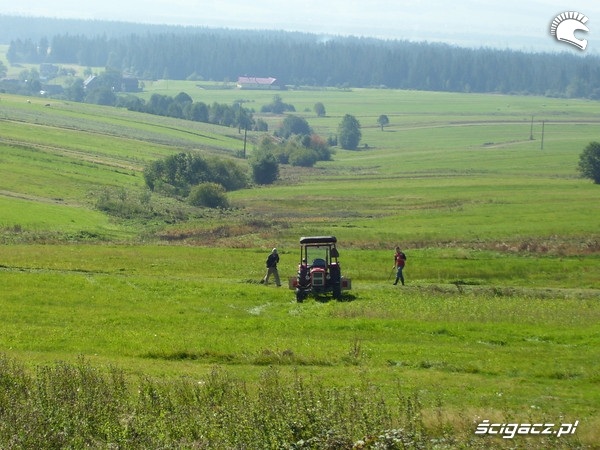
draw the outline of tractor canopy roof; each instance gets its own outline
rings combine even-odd
[[[300,243],[301,245],[312,244],[333,244],[337,242],[337,240],[335,236],[314,236],[310,237],[301,237],[300,239]]]

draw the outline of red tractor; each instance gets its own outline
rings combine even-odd
[[[300,237],[300,262],[297,276],[289,278],[289,288],[295,290],[296,300],[301,303],[308,295],[312,293],[317,295],[331,293],[334,299],[340,299],[343,290],[351,290],[351,280],[342,276],[338,260],[339,254],[336,247],[337,240],[335,236]]]

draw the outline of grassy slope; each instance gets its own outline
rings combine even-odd
[[[299,170],[291,176],[304,184],[300,191],[296,182],[258,191],[242,191],[231,194],[231,199],[253,214],[257,213],[295,228],[298,207],[302,205],[303,227],[311,224],[311,217],[319,228],[325,213],[333,212],[338,228],[348,216],[355,228],[369,227],[379,242],[390,239],[383,227],[370,225],[374,216],[387,223],[404,222],[401,239],[411,242],[434,240],[514,240],[560,235],[564,239],[581,240],[597,231],[593,222],[584,220],[595,197],[594,186],[575,177],[579,150],[594,137],[594,128],[598,117],[591,102],[497,96],[373,91],[351,92],[284,92],[284,100],[293,104],[323,136],[335,134],[343,110],[357,115],[363,126],[363,140],[371,150],[358,152],[338,151],[333,162],[320,164],[315,170]],[[243,147],[238,131],[101,108],[52,101],[50,108],[37,101],[28,104],[21,98],[5,97],[0,112],[3,144],[25,143],[29,153],[11,151],[7,164],[13,164],[3,190],[44,197],[72,199],[81,202],[99,186],[122,186],[128,189],[143,188],[141,170],[145,162],[178,150],[198,148],[231,155]],[[200,100],[208,102],[248,97],[257,110],[273,93],[205,90]],[[329,103],[328,118],[314,118],[310,104],[319,98]],[[374,124],[379,111],[390,115],[392,124],[382,131]],[[549,120],[545,125],[544,147],[541,151],[541,120]],[[87,169],[73,173],[64,169],[70,164]],[[534,114],[533,140],[529,139],[531,125],[530,114]],[[319,194],[319,203],[312,202],[307,195]],[[23,179],[39,179],[38,183],[22,183]],[[266,117],[275,126],[280,117]],[[62,161],[62,165],[53,164],[51,158]]]
[[[503,96],[360,90],[280,93],[323,136],[334,134],[343,114],[354,113],[363,125],[363,141],[371,148],[358,152],[338,151],[333,160],[315,168],[289,172],[277,186],[230,193],[237,210],[175,225],[113,220],[93,208],[96,196],[106,188],[123,188],[132,195],[144,191],[141,169],[146,162],[186,148],[233,156],[242,146],[238,131],[90,106],[32,99],[2,95],[0,102],[0,225],[5,242],[31,242],[3,246],[0,271],[3,280],[0,349],[35,362],[86,355],[101,363],[116,363],[132,373],[201,377],[215,364],[226,365],[238,375],[255,381],[266,364],[301,367],[302,373],[336,383],[356,380],[365,372],[384,386],[401,385],[419,390],[430,404],[441,401],[448,415],[529,418],[534,410],[534,420],[583,420],[579,435],[591,442],[597,422],[599,341],[598,272],[597,187],[576,177],[576,163],[582,148],[594,138],[599,118],[595,102]],[[262,274],[263,249],[276,245],[282,250],[281,272],[284,277],[295,272],[298,235],[337,234],[345,273],[354,279],[353,302],[295,304],[288,289],[266,289],[255,282]],[[156,81],[149,91],[175,94],[183,89],[197,100],[227,102],[243,97],[258,110],[274,93],[202,90],[170,82],[167,91]],[[193,246],[131,245],[36,245],[35,239],[65,242],[97,236],[110,240],[135,241],[156,231],[160,236],[183,238]],[[408,249],[407,289],[393,291],[386,281],[391,267],[390,247],[398,241]],[[315,101],[323,101],[329,117],[317,119],[311,111]],[[392,124],[381,131],[375,123],[379,114],[387,114]],[[544,151],[541,147],[541,120],[545,120]],[[532,113],[535,117],[533,141],[529,139]],[[273,127],[282,118],[265,117]]]

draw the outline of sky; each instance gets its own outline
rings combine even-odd
[[[95,2],[76,0],[29,1],[0,0],[0,14],[40,17],[110,20],[144,23],[239,29],[262,29],[306,32],[327,35],[358,36],[417,41],[444,42],[459,46],[505,48],[528,51],[567,51],[581,54],[585,52],[600,53],[600,1],[534,0],[504,0],[500,1],[466,0],[299,0],[292,1],[268,0],[106,0]],[[556,16],[564,11],[576,11],[588,16],[588,32],[578,30],[576,37],[588,40],[587,49],[581,50],[572,45],[557,41],[550,33],[550,25]]]

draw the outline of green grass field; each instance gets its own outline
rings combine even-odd
[[[282,179],[273,186],[230,192],[231,211],[201,211],[154,194],[145,200],[158,213],[153,217],[111,217],[97,208],[99,198],[109,195],[134,204],[145,195],[142,168],[148,162],[185,149],[234,158],[244,143],[237,130],[81,104],[0,94],[0,277],[3,287],[0,297],[0,351],[33,369],[59,361],[76,364],[81,355],[96,368],[119,367],[132,384],[138,378],[208,380],[216,366],[258,390],[269,366],[278,370],[286,383],[298,376],[334,387],[361,385],[365,380],[381,389],[393,405],[399,391],[419,395],[425,428],[435,435],[444,431],[472,437],[478,420],[557,423],[580,421],[576,434],[551,441],[558,448],[595,448],[599,439],[600,307],[599,187],[577,176],[578,155],[597,135],[600,113],[595,102],[567,99],[360,89],[278,92],[322,136],[334,135],[344,113],[353,114],[361,122],[365,147],[358,151],[337,150],[332,160],[310,169],[282,168]],[[280,250],[282,279],[294,275],[299,258],[298,237],[312,234],[338,236],[343,274],[352,278],[353,289],[344,301],[295,303],[292,290],[259,285],[267,252],[276,245]],[[143,95],[189,93],[196,101],[228,103],[241,98],[257,111],[272,100],[273,92],[206,89],[189,82],[159,81],[147,84]],[[391,286],[392,248],[398,243],[407,252],[406,287]],[[544,447],[549,442],[517,436],[514,441],[488,436],[477,445]],[[317,118],[311,109],[318,100],[324,103],[328,117]],[[387,114],[391,123],[382,131],[377,124],[378,115]],[[283,117],[264,116],[273,130]]]

